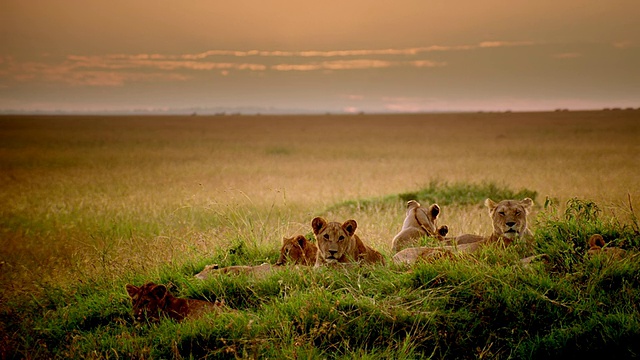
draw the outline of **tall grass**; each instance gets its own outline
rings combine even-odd
[[[550,260],[525,267],[518,260],[532,251],[529,247],[489,248],[477,255],[417,264],[414,268],[370,266],[341,269],[287,268],[264,278],[245,276],[217,276],[201,282],[191,276],[203,266],[195,259],[184,266],[166,264],[153,271],[124,273],[119,279],[89,278],[69,286],[45,285],[40,295],[27,300],[22,297],[5,299],[0,316],[5,336],[3,346],[9,357],[135,357],[172,358],[195,357],[219,358],[308,357],[350,358],[414,358],[419,357],[452,358],[564,358],[597,354],[633,358],[640,350],[635,340],[640,334],[640,314],[636,305],[640,295],[640,234],[637,228],[609,219],[602,219],[594,202],[573,199],[563,214],[551,203],[538,214],[534,252],[547,254]],[[165,320],[158,324],[134,325],[124,286],[127,282],[142,283],[148,280],[168,284],[174,293],[191,298],[224,300],[234,311],[181,323]],[[593,231],[603,234],[607,240],[628,249],[628,256],[616,261],[602,256],[587,257],[584,244]],[[245,247],[253,248],[264,257],[274,259],[277,254],[271,246],[252,244],[250,240],[216,253],[218,260],[239,263],[255,260],[256,253],[247,252]]]
[[[5,358],[113,358],[250,357],[392,358],[561,357],[607,353],[629,358],[639,351],[633,339],[638,337],[638,223],[633,208],[637,208],[639,170],[633,161],[639,153],[637,112],[594,113],[492,114],[336,117],[132,118],[0,118],[0,340],[0,351]],[[440,224],[448,224],[452,233],[489,233],[491,226],[481,200],[534,197],[538,205],[530,218],[536,241],[532,253],[546,253],[551,261],[522,268],[518,258],[531,254],[532,248],[488,249],[477,256],[417,265],[413,268],[367,267],[343,270],[286,269],[262,279],[240,276],[198,281],[192,276],[209,263],[227,265],[275,262],[281,237],[310,231],[309,221],[318,214],[337,221],[356,218],[360,236],[388,257],[392,237],[401,227],[406,199],[415,197],[423,203],[438,202],[442,208]],[[176,295],[202,299],[222,298],[236,311],[187,322],[134,325],[124,285],[151,281],[167,284]],[[584,256],[586,239],[597,231],[610,243],[631,251],[623,260]]]

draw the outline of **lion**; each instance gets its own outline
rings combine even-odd
[[[283,243],[280,252],[280,256],[275,265],[281,266],[290,263],[297,265],[304,265],[309,266],[315,264],[318,250],[316,244],[310,241],[303,235],[299,235],[289,238],[283,238]]]
[[[532,241],[533,235],[528,227],[527,216],[534,204],[532,199],[526,198],[520,201],[516,200],[504,200],[496,203],[487,197],[484,204],[488,209],[492,222],[493,232],[489,237],[471,234],[466,234],[455,237],[453,240],[447,239],[449,242],[453,242],[459,245],[477,242],[479,241],[492,242],[502,241],[506,247],[518,239],[525,241]]]
[[[488,236],[483,236],[471,234],[465,234],[446,241],[446,243],[451,244],[437,247],[419,247],[407,248],[400,251],[393,256],[393,262],[397,264],[413,264],[420,258],[428,257],[435,251],[439,251],[457,253],[474,253],[487,244],[494,243],[501,243],[505,246],[510,245],[518,239],[529,242],[533,239],[533,234],[528,228],[527,217],[533,205],[533,200],[526,198],[520,201],[516,200],[504,200],[496,203],[490,199],[485,199],[485,206],[489,209],[489,214],[492,220],[493,232]]]
[[[205,280],[212,276],[216,274],[231,274],[235,275],[244,274],[249,274],[253,275],[257,277],[263,277],[270,273],[274,270],[273,266],[267,263],[262,263],[264,264],[254,266],[246,265],[235,265],[231,266],[221,267],[217,264],[207,265],[202,271],[195,275],[195,277],[201,280]]]
[[[337,222],[328,222],[321,217],[317,217],[312,220],[312,228],[317,242],[318,250],[315,264],[316,268],[326,264],[365,263],[371,264],[380,263],[384,265],[385,261],[381,253],[364,244],[360,238],[355,233],[358,223],[354,220],[348,220],[341,224]]]
[[[440,207],[436,204],[431,205],[428,209],[423,208],[416,200],[409,200],[407,204],[406,216],[401,231],[392,239],[392,252],[396,253],[402,249],[418,245],[418,242],[421,237],[428,236],[436,237],[440,240],[444,240],[444,236],[448,233],[448,226],[437,227],[437,219],[440,212]]]
[[[139,287],[129,284],[126,285],[126,290],[131,299],[133,308],[134,318],[137,321],[159,321],[161,317],[168,317],[177,321],[180,321],[187,317],[194,318],[203,315],[208,312],[219,311],[225,306],[223,301],[210,302],[202,300],[179,298],[174,297],[167,289],[166,286],[149,282]]]
[[[471,253],[475,252],[481,248],[484,242],[483,240],[469,243],[456,245],[411,247],[404,249],[393,255],[392,260],[395,265],[412,265],[421,260],[430,261],[443,258],[453,258],[453,254]]]
[[[619,259],[623,257],[627,252],[623,249],[615,247],[607,247],[603,237],[599,234],[594,234],[589,238],[588,242],[589,248],[587,251],[587,256],[593,256],[599,254],[605,254],[614,259]]]

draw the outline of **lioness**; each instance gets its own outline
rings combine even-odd
[[[448,226],[437,227],[437,219],[440,212],[440,207],[436,204],[431,205],[428,209],[423,208],[416,200],[409,200],[407,204],[406,216],[401,231],[392,239],[392,252],[395,253],[405,248],[418,245],[418,240],[424,236],[433,236],[443,241],[448,231]]]
[[[158,321],[162,315],[181,322],[186,317],[196,317],[208,312],[215,311],[220,311],[225,304],[220,301],[212,302],[201,300],[178,298],[174,297],[167,289],[164,285],[158,285],[152,282],[149,282],[139,287],[129,284],[126,285],[126,290],[131,299],[133,308],[135,321]]]
[[[485,245],[491,243],[501,242],[506,246],[512,244],[515,240],[519,238],[525,241],[532,241],[533,235],[528,228],[527,217],[533,204],[533,200],[526,198],[521,201],[513,200],[504,200],[496,203],[490,199],[485,199],[485,206],[489,209],[489,214],[492,220],[493,231],[491,235],[487,237],[478,235],[468,234],[461,235],[452,239],[447,239],[451,245],[436,247],[417,247],[404,249],[397,253],[393,257],[393,262],[397,264],[413,264],[419,258],[428,256],[433,253],[438,251],[458,253],[471,253],[475,252]]]
[[[484,204],[488,208],[492,223],[493,230],[492,234],[488,237],[478,235],[468,234],[461,235],[454,238],[454,242],[458,244],[465,244],[480,241],[495,242],[502,240],[505,246],[509,245],[517,239],[528,241],[533,240],[533,235],[528,228],[527,217],[533,205],[533,199],[527,198],[520,201],[516,200],[504,200],[497,203],[488,198]]]
[[[317,255],[315,265],[317,267],[328,264],[359,262],[370,263],[379,263],[384,264],[384,258],[379,252],[364,244],[360,238],[355,233],[357,226],[356,220],[348,220],[341,224],[337,222],[328,222],[321,217],[317,217],[312,220],[312,227],[318,247]]]
[[[252,274],[258,277],[265,276],[273,271],[274,267],[267,263],[262,263],[264,264],[252,266],[248,265],[235,265],[231,266],[221,267],[217,264],[207,265],[202,271],[195,275],[195,277],[201,280],[204,280],[215,274],[232,274],[236,275],[241,274]]]
[[[311,242],[302,235],[298,235],[291,238],[283,238],[283,243],[280,252],[280,256],[276,264],[279,266],[287,264],[288,262],[297,265],[308,265],[306,266],[315,265],[318,249],[315,243]]]

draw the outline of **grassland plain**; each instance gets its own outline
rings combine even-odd
[[[638,248],[638,224],[633,211],[640,195],[640,112],[632,111],[538,113],[323,116],[146,117],[0,117],[0,236],[2,357],[306,357],[531,357],[613,352],[625,358],[638,354],[638,317],[639,271],[636,252],[621,262],[583,258],[585,240],[592,232],[602,232],[606,239],[631,250]],[[483,197],[534,196],[539,204],[531,218],[536,238],[535,249],[488,250],[476,258],[419,265],[410,272],[392,267],[358,269],[352,272],[287,270],[262,280],[243,277],[217,278],[201,283],[191,277],[207,263],[236,264],[274,262],[281,237],[310,231],[310,220],[318,214],[336,220],[357,219],[359,235],[389,257],[391,239],[401,226],[406,198],[414,195],[425,203],[437,202],[443,207],[441,223],[449,225],[452,234],[490,232],[490,221],[481,205]],[[153,281],[172,284],[177,294],[199,298],[223,298],[240,312],[186,323],[133,326],[123,284]],[[553,262],[526,271],[514,265],[518,257],[531,251],[549,253]],[[542,208],[547,197],[553,205]]]

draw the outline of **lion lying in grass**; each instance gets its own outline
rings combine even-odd
[[[231,266],[221,267],[217,264],[207,265],[202,271],[195,275],[195,277],[201,280],[205,280],[212,276],[216,274],[230,274],[234,275],[245,274],[249,274],[253,275],[257,277],[261,277],[265,276],[270,273],[274,270],[274,266],[267,263],[262,263],[264,264],[254,266],[248,265],[235,265]]]
[[[152,282],[149,282],[139,287],[129,284],[126,285],[126,290],[131,299],[133,308],[134,318],[137,321],[158,321],[162,317],[168,317],[175,320],[180,321],[187,317],[194,318],[213,311],[220,311],[224,308],[224,303],[220,301],[212,302],[202,300],[179,298],[174,297],[167,289],[164,285],[158,285]]]
[[[328,222],[321,217],[317,217],[312,220],[312,228],[317,242],[318,250],[315,265],[317,267],[327,264],[366,263],[370,264],[379,263],[384,264],[384,258],[379,252],[364,244],[360,238],[355,233],[357,226],[356,220],[348,220],[341,224],[337,222]]]
[[[401,231],[392,239],[392,252],[396,253],[401,250],[410,247],[414,247],[419,244],[419,238],[426,236],[431,236],[443,241],[448,231],[448,226],[437,227],[437,219],[440,212],[440,207],[436,204],[431,205],[428,209],[423,208],[416,200],[409,200],[407,204],[406,216]]]
[[[255,276],[260,277],[267,275],[277,268],[288,264],[310,266],[315,264],[317,253],[317,246],[312,242],[308,240],[302,235],[297,235],[290,238],[283,238],[283,242],[280,251],[280,256],[275,266],[265,263],[255,266],[246,266],[238,265],[221,267],[217,264],[208,265],[199,273],[195,275],[196,278],[204,280],[215,274],[251,274]]]
[[[393,256],[393,262],[397,264],[412,264],[421,259],[427,259],[442,256],[442,254],[465,253],[474,253],[487,244],[496,243],[501,243],[505,246],[511,245],[515,240],[520,239],[527,242],[533,240],[533,235],[528,228],[527,217],[533,205],[533,200],[526,198],[520,201],[516,200],[504,200],[496,203],[490,199],[485,199],[485,206],[489,209],[489,214],[492,220],[493,232],[488,236],[484,236],[469,234],[465,234],[451,239],[447,239],[450,245],[435,247],[417,247],[404,249]]]
[[[620,259],[626,254],[626,250],[616,247],[607,247],[604,238],[599,234],[593,234],[588,241],[589,248],[587,251],[587,256],[594,256],[599,254],[603,254],[608,256],[614,259]]]

